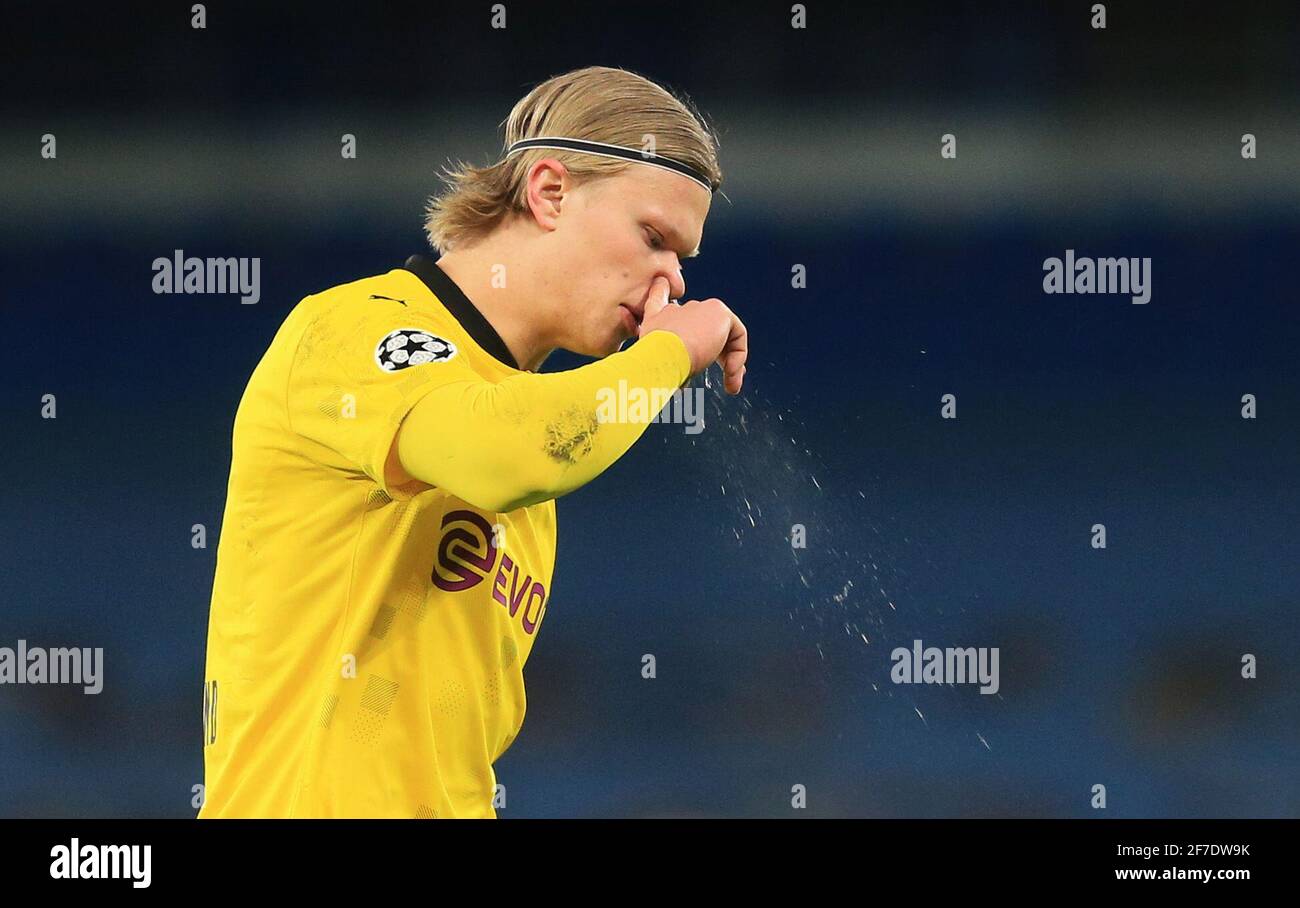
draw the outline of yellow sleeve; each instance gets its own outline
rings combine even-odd
[[[385,468],[399,426],[416,403],[434,387],[478,378],[435,317],[405,307],[396,301],[345,298],[331,301],[307,324],[293,352],[286,389],[287,419],[292,431],[320,447],[308,448],[318,462],[343,470],[361,472],[394,498],[407,498],[414,490],[391,486]]]
[[[689,376],[690,358],[683,340],[669,331],[652,331],[626,350],[574,370],[547,374],[523,373],[497,383],[469,380],[443,384],[423,395],[406,417],[398,437],[398,453],[403,469],[418,480],[442,488],[482,510],[505,512],[565,495],[595,478],[628,450],[645,429],[649,422],[604,420],[600,404],[625,381],[628,389],[644,388],[647,395],[676,391]]]

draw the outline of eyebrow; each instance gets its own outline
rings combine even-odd
[[[677,240],[679,245],[684,246],[683,237],[676,229],[670,225],[667,232],[669,233]],[[681,257],[687,259],[697,257],[700,253],[700,249],[698,245],[692,251]]]

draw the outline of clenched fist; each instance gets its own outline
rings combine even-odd
[[[746,368],[747,350],[747,331],[740,319],[719,299],[693,300],[680,304],[669,303],[669,281],[659,276],[651,285],[638,333],[639,338],[654,330],[670,331],[682,339],[690,355],[692,374],[698,373],[716,360],[724,372],[724,387],[728,393],[738,394],[741,389]]]

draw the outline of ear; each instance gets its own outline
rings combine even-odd
[[[545,230],[554,230],[561,211],[562,202],[572,187],[572,180],[565,166],[555,158],[544,158],[534,163],[528,171],[526,187],[526,196],[528,207],[535,222]]]

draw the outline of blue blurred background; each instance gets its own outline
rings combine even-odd
[[[1295,816],[1300,810],[1296,687],[1300,418],[1296,260],[1300,233],[1300,12],[1291,4],[1109,5],[1106,30],[1090,28],[1090,3],[810,5],[807,29],[791,29],[790,4],[507,4],[507,29],[492,30],[488,3],[375,8],[209,6],[206,30],[191,29],[189,6],[97,5],[55,16],[46,4],[16,4],[10,20],[2,127],[3,421],[7,459],[0,645],[103,646],[105,689],[0,685],[0,816],[187,816],[202,773],[200,682],[233,416],[245,382],[286,312],[306,293],[395,267],[423,246],[422,208],[446,159],[495,160],[501,119],[533,83],[581,65],[621,65],[687,92],[720,131],[725,181],[686,277],[691,297],[721,296],[746,319],[753,340],[745,395],[726,399],[709,376],[707,430],[658,425],[600,480],[561,501],[558,565],[546,626],[527,666],[528,719],[496,771],[509,796],[501,816],[1089,816],[1092,785],[1106,785],[1110,817]],[[242,307],[235,296],[155,296],[151,261],[178,248],[188,255],[261,257],[261,302]],[[919,638],[927,645],[1000,647],[1001,690],[890,683],[890,649]],[[1144,307],[1123,296],[1044,295],[1042,261],[1065,253],[1152,258],[1153,294]],[[940,396],[957,395],[958,419],[940,419]],[[1258,656],[1259,678],[1241,678],[1242,654]],[[790,809],[794,784],[807,785],[808,810]],[[1242,394],[1258,397],[1258,419],[1241,419]],[[1107,525],[1108,549],[1090,547],[1092,524]],[[339,157],[342,134],[357,136],[357,159]],[[942,134],[957,136],[957,159],[939,157]],[[57,420],[40,418],[43,394],[57,395]],[[190,547],[194,523],[209,527],[208,548]],[[1241,158],[1242,134],[1257,136],[1258,159]],[[40,158],[43,134],[57,136],[57,159]],[[640,677],[644,653],[657,656],[658,678]],[[807,549],[791,549],[792,525],[807,527]],[[807,289],[791,288],[794,265],[806,266]],[[581,364],[558,354],[547,370]]]

